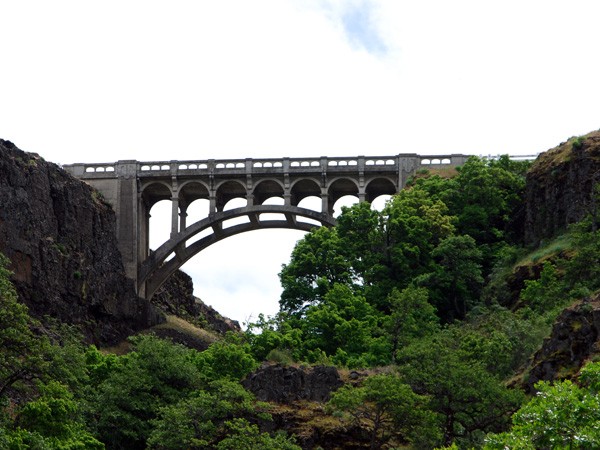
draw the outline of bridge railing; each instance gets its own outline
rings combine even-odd
[[[63,166],[76,176],[85,177],[117,177],[118,167],[123,164],[134,165],[137,174],[142,176],[146,174],[154,176],[163,174],[176,175],[194,174],[243,173],[293,173],[337,171],[378,171],[383,170],[398,171],[402,160],[413,160],[419,166],[442,165],[462,165],[469,156],[463,155],[443,155],[421,156],[414,154],[402,154],[393,156],[323,157],[299,158],[295,157],[277,158],[215,159],[201,160],[163,161],[122,161],[110,163],[76,164]]]
[[[413,160],[418,167],[445,166],[456,166],[464,164],[469,156],[460,154],[440,155],[399,154],[394,156],[323,157],[299,158],[295,157],[277,158],[218,159],[198,160],[166,161],[121,161],[109,163],[92,163],[66,165],[63,167],[76,176],[94,178],[117,177],[120,164],[135,165],[132,169],[140,176],[180,175],[193,174],[246,174],[323,172],[388,171],[398,171],[403,160]],[[534,159],[538,155],[517,155],[510,158],[515,160]],[[489,159],[493,159],[498,156],[484,156]]]

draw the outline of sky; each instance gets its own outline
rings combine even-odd
[[[400,153],[439,154],[538,154],[569,138],[600,128],[600,33],[597,26],[600,4],[597,0],[453,0],[117,0],[92,1],[0,0],[0,137],[56,163],[105,162],[129,159],[144,161],[261,157],[392,155]],[[194,279],[196,295],[225,315],[243,322],[277,311],[280,288],[277,275],[302,233],[290,230],[261,230],[229,238],[203,251],[183,267]],[[152,236],[156,247],[161,240],[160,212],[156,210]]]

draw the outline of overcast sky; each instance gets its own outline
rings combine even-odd
[[[0,0],[0,136],[55,163],[110,162],[121,159],[154,160],[300,156],[391,155],[400,153],[537,154],[571,137],[600,128],[600,33],[597,23],[600,12],[598,0],[471,0],[347,0],[189,0],[18,1]],[[277,274],[302,233],[280,230],[252,232],[222,241],[196,257],[183,268],[194,277],[196,294],[227,316],[243,321],[260,313],[274,314],[280,291]]]

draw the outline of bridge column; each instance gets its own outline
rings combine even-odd
[[[180,231],[182,231],[186,229],[187,225],[186,221],[187,219],[187,205],[182,205],[180,202],[179,222],[179,227]]]
[[[171,200],[172,205],[171,218],[171,237],[179,231],[178,226],[179,228],[179,199],[176,197],[172,197]]]
[[[406,159],[399,155],[396,157],[397,173],[397,191],[399,192],[404,188],[405,184],[405,180],[403,175],[403,171],[406,165]]]
[[[321,195],[322,201],[322,212],[326,214],[333,215],[333,206],[334,206],[325,188],[324,189],[324,194],[323,191]]]
[[[138,261],[144,261],[148,257],[149,251],[149,231],[150,215],[149,211],[142,198],[141,194],[138,194],[138,233],[139,237],[138,254]]]
[[[113,206],[115,210],[117,219],[117,238],[127,276],[137,282],[137,272],[139,259],[143,251],[143,244],[140,243],[140,232],[144,233],[143,228],[143,221],[144,219],[138,200],[137,162],[128,160],[126,161],[118,161],[115,165],[115,171],[117,178],[115,197],[116,201]]]
[[[217,210],[217,205],[216,192],[212,191],[211,191],[209,195],[209,216],[214,214]]]

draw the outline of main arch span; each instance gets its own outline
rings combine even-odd
[[[381,195],[393,195],[404,187],[407,179],[419,169],[437,167],[455,167],[465,163],[467,155],[420,156],[415,154],[401,154],[396,156],[370,157],[303,158],[172,161],[141,162],[132,160],[124,160],[113,163],[75,164],[63,166],[67,171],[98,189],[115,210],[117,219],[117,236],[127,275],[134,280],[140,296],[150,298],[171,274],[196,254],[219,240],[247,231],[274,228],[289,228],[307,231],[316,226],[334,226],[333,208],[336,201],[347,195],[355,196],[361,201],[371,201]],[[149,219],[152,206],[163,199],[171,202],[171,237],[154,252],[149,250]],[[187,224],[187,210],[192,203],[200,199],[207,200],[209,205],[208,217],[192,224]],[[301,200],[309,197],[318,197],[321,204],[320,211],[300,207]],[[243,198],[246,206],[225,211],[226,203],[235,198]],[[265,201],[274,197],[282,199],[282,205],[264,205]]]

